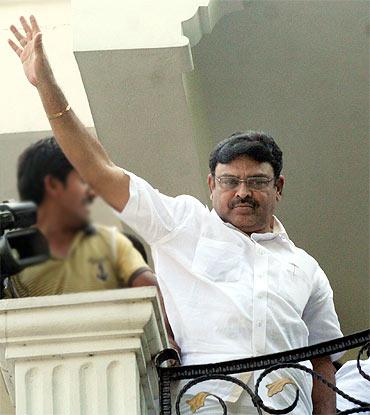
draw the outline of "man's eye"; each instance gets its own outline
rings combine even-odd
[[[249,185],[252,186],[258,186],[264,183],[264,179],[258,178],[250,178],[248,181]]]
[[[239,180],[232,178],[223,178],[224,184],[228,186],[233,187],[237,186],[239,182]]]
[[[258,189],[262,189],[266,187],[270,181],[266,178],[262,178],[262,177],[260,178],[251,178],[249,181],[249,185],[251,188]]]

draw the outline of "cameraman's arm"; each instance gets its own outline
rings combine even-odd
[[[42,35],[35,18],[31,16],[29,24],[22,16],[20,20],[25,32],[25,37],[12,25],[11,30],[19,43],[9,40],[9,44],[21,60],[26,77],[37,89],[56,139],[65,154],[72,164],[80,174],[106,202],[119,211],[123,209],[129,199],[129,179],[120,168],[113,163],[98,140],[91,135],[74,113],[72,109],[68,109],[68,102],[56,82],[42,45]]]

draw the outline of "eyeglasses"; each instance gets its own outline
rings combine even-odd
[[[233,190],[239,187],[241,183],[246,183],[247,188],[254,190],[263,190],[267,188],[270,182],[274,180],[274,178],[269,178],[261,176],[252,177],[248,177],[245,179],[239,179],[238,177],[230,176],[220,176],[222,177],[215,176],[215,178],[218,182],[221,188],[225,190]]]

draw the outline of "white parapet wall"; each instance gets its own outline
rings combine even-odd
[[[168,344],[155,287],[139,288],[54,296],[4,300],[0,304],[0,351],[2,373],[17,415],[124,415],[157,415],[158,382],[152,358]]]

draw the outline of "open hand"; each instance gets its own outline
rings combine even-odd
[[[19,45],[10,39],[8,40],[9,44],[15,52],[18,55],[23,66],[24,71],[27,78],[31,84],[37,87],[42,80],[49,80],[53,79],[53,75],[42,45],[42,34],[34,16],[30,16],[30,25],[26,19],[22,16],[20,21],[25,32],[25,36],[23,36],[13,24],[10,29],[18,41]]]

